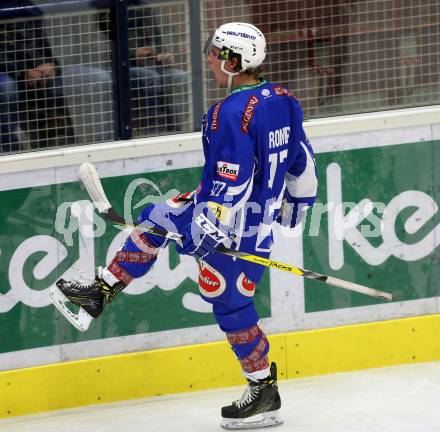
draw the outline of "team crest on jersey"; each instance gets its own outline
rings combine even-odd
[[[223,101],[222,101],[218,103],[217,104],[214,108],[212,116],[211,130],[215,132],[218,128],[218,122],[219,112]]]
[[[230,180],[236,181],[238,177],[240,165],[222,161],[218,161],[217,164],[217,174],[221,177],[226,178]]]
[[[226,283],[225,279],[221,273],[201,259],[199,262],[199,289],[202,295],[209,298],[219,297],[226,289]]]
[[[254,296],[255,288],[256,284],[248,278],[246,276],[244,273],[241,273],[238,278],[237,281],[237,288],[239,292],[245,296],[250,297]]]
[[[254,114],[254,110],[256,105],[259,103],[259,99],[254,95],[252,95],[248,100],[248,101],[244,110],[242,118],[242,124],[241,131],[244,133],[248,133],[248,128]]]

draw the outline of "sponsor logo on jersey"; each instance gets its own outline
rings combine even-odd
[[[230,213],[230,208],[229,208],[218,203],[212,201],[208,201],[207,204],[208,209],[212,212],[219,221],[224,224],[229,223]]]
[[[293,92],[287,89],[280,86],[275,86],[273,89],[276,95],[281,96],[287,96],[297,99]]]
[[[269,89],[266,88],[262,90],[261,93],[264,97],[266,97],[270,96],[271,93]]]
[[[255,107],[259,102],[259,100],[255,95],[251,95],[248,101],[244,110],[242,118],[242,124],[241,131],[244,133],[248,133],[248,128],[253,116]]]
[[[269,148],[276,148],[287,144],[289,139],[290,133],[290,128],[291,127],[288,126],[281,128],[274,131],[270,131],[269,134]]]
[[[239,292],[245,296],[250,297],[254,296],[255,288],[256,284],[248,278],[246,276],[244,273],[241,273],[237,279],[237,288]]]
[[[227,178],[227,179],[231,180],[236,181],[238,177],[240,165],[222,161],[218,161],[217,164],[217,174],[221,177]]]
[[[209,298],[219,297],[226,289],[226,283],[225,279],[221,273],[217,270],[202,260],[199,260],[199,277],[198,281],[199,285],[199,289],[202,295]]]
[[[218,128],[218,121],[219,111],[223,102],[222,100],[221,102],[217,103],[213,111],[212,117],[211,130],[216,131]]]

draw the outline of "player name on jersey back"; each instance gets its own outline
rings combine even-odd
[[[291,127],[288,126],[281,128],[274,131],[270,131],[269,134],[269,148],[274,148],[282,146],[287,144],[289,139],[290,133],[290,128]]]

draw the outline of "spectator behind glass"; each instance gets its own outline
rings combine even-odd
[[[161,132],[182,131],[185,123],[184,112],[188,112],[187,105],[189,74],[185,71],[177,69],[172,67],[172,54],[163,50],[161,27],[153,14],[152,8],[146,7],[131,7],[143,5],[140,0],[129,0],[128,19],[128,28],[130,63],[130,76],[133,126],[142,134]],[[108,12],[98,12],[99,28],[106,36],[109,41],[112,37]],[[94,6],[99,7],[102,1],[98,0],[91,2]]]
[[[73,144],[75,140],[72,122],[66,105],[62,88],[61,67],[53,55],[43,28],[43,21],[39,18],[29,19],[41,16],[42,12],[28,0],[2,0],[1,7],[9,7],[20,8],[20,18],[10,11],[8,15],[0,18],[17,18],[13,21],[9,20],[0,22],[0,109],[1,143],[0,153],[20,150],[18,131],[18,127],[28,135],[31,148],[37,148]]]
[[[90,56],[80,56],[76,63],[72,63],[72,56],[66,59],[70,64],[62,66],[53,54],[46,35],[43,30],[43,19],[31,17],[40,17],[43,13],[30,0],[8,1],[0,2],[0,153],[26,149],[19,141],[20,132],[25,132],[32,148],[109,141],[114,139],[113,99],[113,86],[111,73],[90,65]],[[70,37],[73,29],[67,26],[53,27],[52,31]],[[58,49],[64,48],[59,44]]]

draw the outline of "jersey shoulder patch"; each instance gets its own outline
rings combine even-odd
[[[253,117],[255,110],[255,108],[260,101],[260,100],[256,95],[252,94],[248,99],[245,107],[243,111],[242,117],[241,132],[245,133],[246,135],[249,131],[249,126]]]
[[[227,123],[229,121],[233,124],[237,124],[237,130],[240,126],[240,131],[245,134],[249,133],[249,127],[255,112],[255,108],[260,102],[262,96],[247,92],[245,93],[239,93],[223,99],[212,106],[208,112],[208,118],[209,130],[213,132],[220,130],[223,123]]]
[[[296,100],[298,100],[297,99],[293,92],[290,90],[279,85],[274,85],[273,88],[275,95],[280,96],[288,96]]]
[[[211,128],[211,131],[218,131],[219,121],[220,110],[223,104],[224,100],[222,100],[220,101],[214,105],[212,113],[211,125],[210,130]]]

